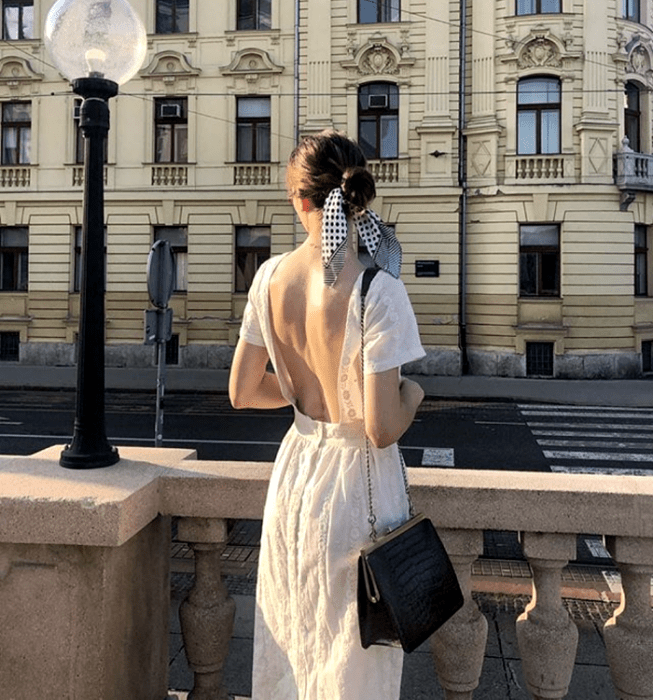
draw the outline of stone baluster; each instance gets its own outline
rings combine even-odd
[[[605,624],[604,635],[606,654],[617,695],[620,700],[653,700],[653,612],[651,608],[651,578],[653,574],[653,538],[607,537],[606,542],[607,548],[619,566],[622,582],[621,602],[613,617]]]
[[[522,547],[533,572],[533,596],[525,611],[518,619],[516,625],[517,636],[527,688],[535,700],[564,698],[567,694],[573,671],[578,641],[578,630],[565,609],[561,597],[561,573],[568,560],[575,558],[576,550],[576,536],[569,534],[522,533]]]
[[[473,691],[479,684],[487,642],[488,624],[486,619],[479,610],[471,595],[471,569],[473,562],[483,553],[483,532],[474,530],[443,530],[438,531],[456,572],[465,600],[463,607],[431,637],[430,643],[437,675],[444,690],[446,700],[471,700]]]
[[[227,590],[221,579],[221,556],[227,541],[227,520],[211,518],[180,518],[178,525],[178,538],[191,544],[195,559],[195,584],[180,609],[180,620],[186,655],[190,666],[194,673],[194,687],[188,700],[228,700],[226,689],[222,686],[222,673],[233,629],[235,613],[235,601],[228,596]]]

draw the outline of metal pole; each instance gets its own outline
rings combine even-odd
[[[88,469],[109,466],[119,461],[119,453],[108,442],[105,431],[105,413],[104,396],[105,388],[104,365],[105,320],[104,303],[105,270],[104,253],[104,203],[103,162],[104,144],[109,128],[109,115],[108,98],[117,93],[117,84],[102,79],[88,78],[75,81],[73,90],[84,97],[80,117],[85,143],[85,177],[82,236],[82,280],[80,306],[80,323],[78,337],[76,414],[72,442],[63,451],[60,458],[60,466],[77,469]]]
[[[157,343],[158,355],[157,382],[156,417],[155,424],[155,447],[163,447],[163,442],[164,403],[166,375],[166,359],[165,354],[166,344],[165,340],[158,339]],[[165,311],[158,309],[157,314],[158,327],[161,328]]]

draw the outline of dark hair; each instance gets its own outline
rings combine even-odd
[[[295,169],[299,179],[299,187],[295,192],[299,197],[308,199],[315,208],[322,209],[329,193],[341,185],[347,214],[352,210],[365,209],[374,198],[376,193],[374,179],[367,167],[367,161],[359,145],[344,134],[331,130],[327,130],[315,135],[306,136],[294,149],[289,159],[288,173]]]

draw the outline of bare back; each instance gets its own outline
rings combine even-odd
[[[349,300],[356,281],[365,268],[358,260],[352,249],[348,248],[344,267],[332,289],[324,285],[322,266],[317,252],[304,245],[280,262],[271,279],[269,290],[270,316],[276,351],[285,364],[292,382],[292,390],[298,409],[315,420],[339,423],[338,374],[345,332]]]

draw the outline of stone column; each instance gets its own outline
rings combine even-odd
[[[195,675],[193,688],[188,700],[227,700],[228,694],[222,684],[222,674],[233,629],[235,613],[235,601],[230,597],[221,579],[221,555],[227,540],[226,520],[213,518],[180,518],[178,526],[178,539],[191,543],[195,558],[195,584],[189,595],[180,607],[180,618],[185,650],[189,664]]]
[[[563,606],[561,596],[561,572],[566,563],[576,555],[576,536],[569,534],[522,533],[522,547],[533,572],[533,597],[525,611],[517,620],[517,637],[528,690],[536,700],[564,698],[567,694],[573,671],[578,640],[578,630]]]
[[[606,653],[617,695],[620,700],[653,700],[653,612],[651,608],[651,578],[653,574],[653,538],[639,539],[620,537],[608,537],[606,543],[609,551],[618,564],[622,580],[622,594],[621,603],[614,615],[605,625],[604,634]]]
[[[479,683],[487,643],[488,623],[471,597],[471,568],[473,563],[483,552],[483,532],[474,530],[438,530],[439,534],[454,566],[465,600],[464,606],[431,637],[430,643],[436,669],[440,682],[444,689],[446,700],[471,700],[473,692]]]

